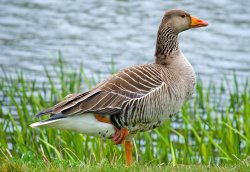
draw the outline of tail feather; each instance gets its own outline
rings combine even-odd
[[[53,112],[53,108],[47,108],[49,109],[45,109],[38,113],[36,116],[38,118],[46,114],[52,114]]]
[[[54,122],[59,119],[66,118],[63,114],[53,114],[49,119],[37,122],[30,125],[30,126],[34,128],[34,127],[38,127],[44,125],[46,125],[52,122]],[[40,113],[37,115],[38,116]],[[43,115],[42,113],[41,115]]]
[[[39,127],[54,127],[54,125],[52,124],[54,124],[58,121],[62,119],[52,120],[48,119],[48,120],[41,121],[30,124],[30,127],[34,128]]]

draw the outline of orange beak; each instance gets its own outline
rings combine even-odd
[[[203,27],[208,26],[208,23],[205,21],[199,19],[192,16],[190,16],[191,18],[191,22],[190,27],[192,28]]]

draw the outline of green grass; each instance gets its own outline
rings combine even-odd
[[[114,146],[109,139],[100,147],[101,139],[67,131],[61,131],[53,129],[33,129],[28,125],[38,120],[33,116],[44,108],[49,107],[61,100],[69,93],[81,92],[90,88],[98,81],[97,76],[86,76],[82,64],[77,70],[67,65],[59,57],[58,65],[54,67],[53,74],[57,76],[52,78],[51,73],[45,68],[45,74],[48,80],[47,83],[28,82],[26,78],[19,72],[16,77],[12,77],[7,74],[0,81],[0,159],[4,168],[16,168],[31,169],[35,167],[43,169],[45,167],[51,168],[45,164],[53,164],[58,171],[62,168],[67,168],[72,165],[76,169],[81,169],[83,165],[86,170],[93,168],[97,171],[103,169],[107,170],[125,168],[122,164],[124,163],[123,150],[121,146]],[[165,125],[153,131],[139,134],[135,139],[135,148],[133,156],[138,163],[132,169],[138,172],[138,168],[144,167],[145,171],[155,168],[162,168],[162,170],[171,170],[171,168],[179,168],[187,169],[191,167],[195,169],[220,166],[227,168],[244,167],[243,162],[250,154],[250,87],[247,81],[242,85],[238,82],[235,74],[233,82],[223,78],[220,85],[211,83],[209,86],[205,86],[199,79],[196,89],[196,93],[192,99],[184,105],[179,114],[174,117],[171,121],[167,121]],[[110,73],[114,73],[114,66],[112,65]],[[39,160],[37,165],[32,160]],[[56,164],[56,162],[62,162],[62,164]],[[25,163],[30,161],[34,163]]]
[[[188,165],[180,164],[173,166],[173,164],[166,164],[144,163],[137,163],[130,167],[125,166],[124,163],[120,163],[114,162],[112,163],[106,160],[103,160],[97,163],[95,162],[85,162],[87,163],[78,162],[60,161],[56,160],[52,162],[45,162],[42,160],[34,160],[30,161],[17,159],[12,159],[4,162],[0,165],[1,171],[33,171],[54,172],[69,171],[86,171],[93,172],[91,171],[99,172],[97,171],[104,172],[110,172],[123,171],[136,172],[140,171],[147,172],[157,171],[158,172],[164,171],[165,172],[171,171],[180,172],[193,172],[210,171],[227,172],[231,171],[233,172],[237,171],[244,172],[244,171],[248,172],[250,167],[250,163],[249,159],[236,164],[224,164],[219,166],[213,165],[199,165],[201,164]]]

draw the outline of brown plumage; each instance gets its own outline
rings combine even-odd
[[[192,94],[194,90],[195,82],[195,74],[192,67],[179,48],[178,39],[178,34],[183,31],[195,27],[207,26],[207,23],[191,16],[187,12],[180,10],[172,10],[165,13],[159,28],[157,37],[155,55],[155,63],[136,66],[125,69],[112,76],[87,92],[69,95],[61,102],[54,106],[39,113],[37,117],[47,114],[51,116],[49,120],[32,124],[33,127],[40,126],[46,126],[77,131],[94,134],[104,137],[113,137],[114,143],[118,144],[125,140],[130,143],[132,138],[137,132],[146,131],[154,128],[163,124],[165,120],[175,114]],[[107,125],[100,127],[102,120],[100,115],[109,121]],[[93,115],[88,117],[88,122],[86,114],[90,113],[95,114],[97,121],[91,120]],[[125,148],[129,149],[130,144],[126,144]],[[109,134],[103,134],[105,130]],[[73,120],[77,125],[72,124]],[[128,157],[127,162],[131,163]],[[93,128],[95,124],[97,129]]]

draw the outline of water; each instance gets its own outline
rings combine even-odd
[[[209,27],[192,30],[185,32],[180,35],[180,42],[183,52],[190,61],[198,74],[207,81],[211,79],[218,80],[225,74],[232,75],[232,71],[236,70],[238,75],[246,77],[250,75],[250,9],[249,11],[250,1],[240,0],[236,2],[232,0],[190,1],[172,1],[148,0],[144,1],[134,0],[114,0],[104,1],[100,0],[84,1],[78,0],[72,1],[68,0],[62,1],[50,0],[18,0],[14,1],[4,0],[0,0],[0,64],[9,74],[14,74],[16,70],[22,70],[29,80],[35,78],[40,81],[45,81],[44,66],[51,67],[56,61],[58,51],[61,51],[64,58],[67,62],[77,67],[78,63],[83,63],[88,74],[96,72],[109,73],[111,57],[114,57],[116,64],[116,68],[119,69],[137,64],[149,63],[154,60],[154,53],[156,34],[158,27],[165,10],[175,8],[184,9],[197,17],[208,21]]]

